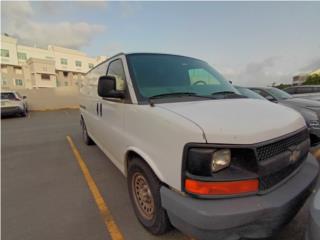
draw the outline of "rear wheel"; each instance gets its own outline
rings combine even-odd
[[[136,215],[141,224],[151,233],[157,235],[163,234],[169,230],[171,226],[165,209],[162,208],[161,203],[160,191],[161,183],[146,163],[141,159],[136,157],[130,161],[128,168],[128,175],[127,182],[131,201]]]
[[[81,118],[80,122],[82,129],[82,135],[83,141],[84,141],[86,145],[94,145],[94,142],[89,135],[87,131],[87,129],[84,121],[82,117]]]

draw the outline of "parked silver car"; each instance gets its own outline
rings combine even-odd
[[[266,99],[257,93],[248,88],[239,86],[234,86],[239,92],[242,95],[249,98],[255,99],[266,100]]]
[[[1,94],[1,116],[14,115],[26,116],[28,111],[27,101],[25,96],[21,96],[18,92],[14,91],[2,91]]]
[[[304,86],[292,86],[285,89],[283,90],[286,92],[293,95],[294,97],[305,98],[307,99],[320,101],[320,85],[306,85]]]
[[[262,96],[268,100],[294,109],[300,113],[304,118],[309,129],[311,142],[312,145],[316,145],[320,143],[320,102],[312,100],[295,97],[277,88],[271,87],[253,87],[249,88]]]

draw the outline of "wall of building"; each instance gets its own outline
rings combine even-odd
[[[16,49],[17,41],[16,39],[5,36],[1,36],[1,49],[7,50],[9,51],[9,55],[10,56],[6,57],[1,56],[1,64],[16,65],[18,65],[17,52],[17,47]]]
[[[9,65],[5,67],[1,66],[1,87],[5,89],[18,89],[25,88],[24,75],[22,68],[22,67],[19,66]],[[22,83],[22,85],[18,84],[21,83]]]
[[[33,47],[25,46],[21,45],[17,45],[17,54],[20,53],[24,54],[26,55],[26,59],[21,59],[23,58],[18,59],[18,63],[21,64],[25,63],[28,59],[33,58],[43,59],[50,60],[54,60],[54,54],[53,52],[46,49],[44,49]]]
[[[57,70],[75,72],[85,73],[89,71],[90,70],[89,65],[90,64],[94,65],[96,64],[96,60],[97,59],[88,57],[83,53],[79,51],[60,47],[53,46],[49,46],[49,48],[54,54],[55,61],[55,65]],[[77,61],[81,66],[77,65]],[[68,61],[64,62],[63,61],[64,59]]]
[[[79,108],[79,88],[70,86],[68,87],[50,88],[28,89],[22,89],[18,91],[22,96],[27,96],[27,100],[28,104],[30,110],[50,110],[68,108]]]
[[[48,49],[26,46],[17,44],[17,40],[14,38],[6,36],[1,36],[1,49],[2,53],[1,60],[1,87],[5,89],[19,89],[28,88],[51,87],[74,86],[79,86],[84,74],[90,70],[90,68],[98,64],[106,59],[105,55],[94,58],[88,56],[81,51],[55,46],[48,45]],[[50,76],[49,81],[41,78],[41,74],[49,74]]]

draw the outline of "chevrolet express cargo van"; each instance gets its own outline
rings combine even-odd
[[[309,138],[305,122],[301,115],[292,109],[265,101],[246,98],[238,94],[237,90],[217,72],[205,62],[194,58],[164,54],[134,53],[136,54],[117,54],[88,72],[81,86],[81,122],[84,141],[88,144],[96,143],[121,172],[127,177],[128,189],[137,218],[145,228],[153,234],[164,234],[172,225],[183,232],[199,239],[232,240],[243,238],[262,238],[269,237],[291,220],[302,206],[312,190],[318,174],[318,163],[309,152]]]

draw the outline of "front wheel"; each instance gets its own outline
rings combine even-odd
[[[155,235],[163,234],[169,230],[171,226],[166,212],[161,205],[160,191],[161,183],[146,163],[142,159],[138,158],[135,158],[130,161],[128,168],[128,174],[127,181],[130,198],[136,215],[140,223],[150,232]]]
[[[82,129],[82,135],[83,141],[84,141],[86,145],[94,145],[94,142],[89,135],[87,131],[87,129],[84,121],[82,117],[81,118],[80,122]]]

